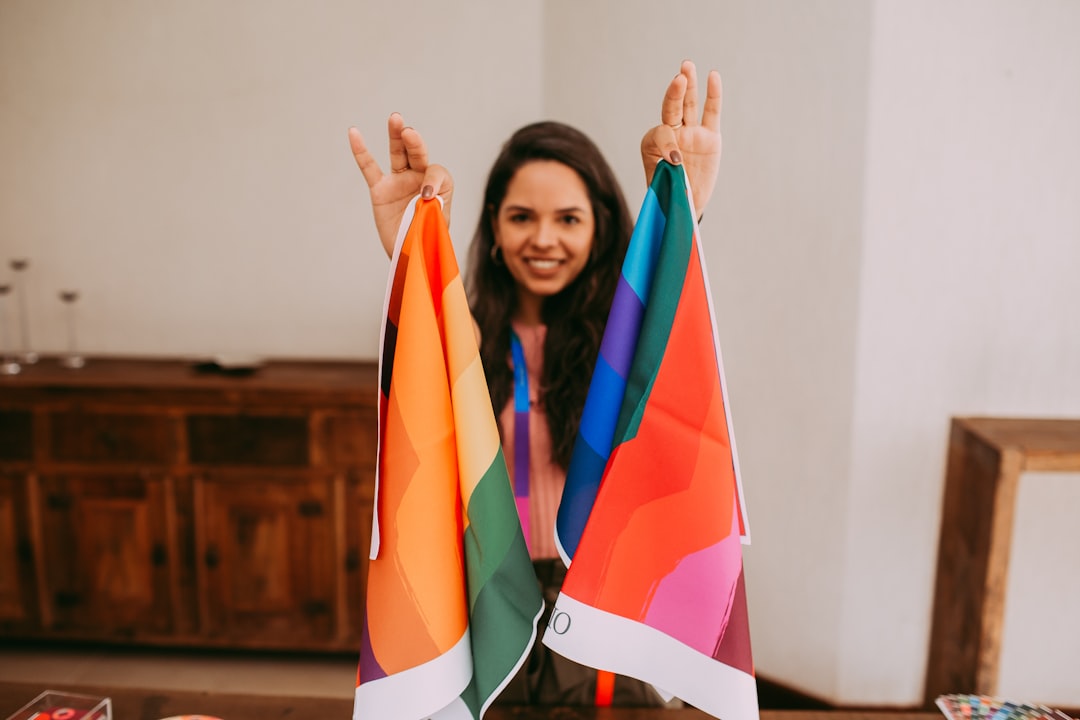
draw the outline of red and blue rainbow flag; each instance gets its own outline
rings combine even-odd
[[[478,719],[523,662],[534,641],[542,600],[520,525],[461,278],[439,202],[415,200],[408,208],[392,261],[380,355],[380,432],[373,537],[353,719]]]
[[[660,161],[634,229],[594,373],[557,520],[557,543],[570,567],[544,637],[544,644],[578,663],[638,678],[723,720],[751,720],[759,717],[750,641],[742,561],[743,501],[716,330],[692,202],[684,170]]]

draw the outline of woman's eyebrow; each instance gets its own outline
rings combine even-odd
[[[535,209],[529,206],[519,205],[504,205],[501,212],[519,212],[536,213]],[[585,213],[585,208],[581,206],[570,206],[563,208],[558,208],[553,212],[556,214],[581,213]]]
[[[525,205],[503,205],[500,212],[505,213],[523,213],[536,214],[536,208]],[[557,207],[554,211],[554,215],[560,215],[575,214],[584,215],[586,209],[579,205],[570,205],[566,207]]]

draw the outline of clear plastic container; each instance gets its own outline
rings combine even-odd
[[[46,690],[6,719],[9,720],[112,720],[111,698],[76,694],[53,690]]]

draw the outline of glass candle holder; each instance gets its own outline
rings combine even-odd
[[[0,375],[16,375],[22,370],[13,352],[10,336],[7,307],[11,289],[11,284],[0,284]]]
[[[28,280],[25,272],[29,267],[29,260],[24,258],[10,260],[10,267],[15,272],[17,280],[15,284],[15,290],[18,302],[19,347],[18,358],[22,364],[35,364],[38,360],[38,353],[33,350],[31,345],[27,286]]]
[[[60,299],[66,305],[68,344],[67,351],[61,358],[59,363],[64,367],[71,369],[78,369],[85,366],[85,358],[78,352],[75,304],[79,297],[79,292],[75,290],[62,290],[59,294]]]

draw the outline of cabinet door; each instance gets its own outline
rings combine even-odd
[[[199,559],[200,611],[204,636],[214,643],[239,643],[250,647],[307,648],[332,646],[339,635],[339,551],[340,503],[334,500],[342,481],[329,474],[306,471],[238,470],[208,471],[194,480],[196,547]]]
[[[171,633],[174,629],[175,557],[168,528],[174,524],[166,508],[171,492],[171,479],[129,472],[79,472],[42,476],[40,498],[41,534],[46,585],[46,602],[52,630],[65,635],[107,639],[150,639]]]
[[[32,537],[30,523],[30,506],[28,498],[28,477],[17,474],[0,474],[0,634],[16,634],[38,629],[39,623]]]
[[[348,646],[354,648],[360,647],[366,597],[367,575],[371,540],[374,497],[374,471],[367,473],[350,476],[347,484],[345,506],[345,581],[347,585],[345,609],[348,617],[347,636]]]
[[[360,646],[366,588],[366,576],[371,535],[378,431],[376,411],[373,407],[369,409],[317,413],[315,455],[314,460],[322,466],[341,469],[346,473],[347,478],[343,508],[344,520],[344,594],[342,623],[347,647],[356,648]]]

